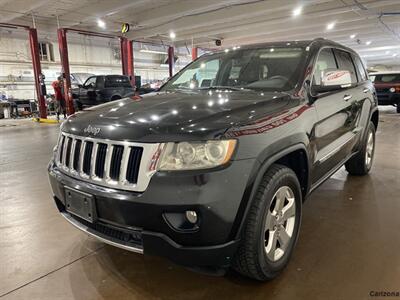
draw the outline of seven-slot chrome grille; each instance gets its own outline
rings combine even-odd
[[[61,133],[58,145],[56,159],[56,163],[59,168],[73,177],[105,186],[141,192],[146,189],[151,177],[155,171],[149,170],[149,166],[155,153],[157,152],[160,144],[138,143],[115,141],[78,136],[65,133]]]

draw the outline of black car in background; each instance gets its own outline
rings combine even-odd
[[[134,92],[134,89],[129,79],[129,77],[120,75],[99,75],[97,76],[92,76],[87,79],[84,84],[75,89],[72,89],[72,93],[74,101],[74,105],[76,110],[82,110],[86,106],[91,106],[98,105],[103,103],[120,99]]]

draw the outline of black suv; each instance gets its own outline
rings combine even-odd
[[[134,92],[134,89],[129,81],[129,77],[120,75],[101,75],[99,76],[92,76],[87,79],[84,84],[75,89],[72,89],[72,94],[74,101],[74,105],[76,110],[82,110],[84,106],[91,106],[101,104],[103,103],[120,99]]]
[[[318,39],[313,41],[270,43],[243,47],[205,55],[190,64],[168,81],[159,92],[109,103],[70,117],[62,124],[59,141],[48,169],[55,202],[62,215],[75,226],[105,242],[134,252],[164,256],[180,264],[208,271],[232,267],[242,274],[260,280],[273,279],[288,263],[298,236],[303,202],[312,191],[344,165],[351,175],[365,175],[370,171],[374,155],[375,131],[378,125],[377,101],[372,84],[358,55],[350,49],[328,40]]]

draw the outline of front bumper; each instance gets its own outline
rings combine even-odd
[[[60,212],[70,223],[89,234],[94,236],[106,243],[131,251],[165,257],[181,265],[205,267],[211,266],[224,267],[229,266],[232,258],[236,251],[239,241],[233,227],[248,182],[255,163],[254,159],[233,161],[229,167],[208,173],[198,174],[189,173],[185,174],[155,174],[152,179],[146,191],[142,193],[112,189],[103,187],[75,179],[61,172],[52,162],[49,166],[49,177],[53,192],[55,201]],[[65,187],[69,187],[94,196],[97,216],[96,223],[90,223],[65,211]],[[197,227],[186,229],[177,228],[169,219],[170,216],[182,215],[187,210],[195,210],[200,218]]]
[[[385,92],[377,92],[378,104],[381,105],[398,105],[400,102],[400,95],[399,93]]]

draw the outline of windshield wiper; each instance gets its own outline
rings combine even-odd
[[[229,90],[238,91],[249,90],[249,89],[241,87],[239,88],[240,87],[224,86],[212,86],[208,87],[201,87],[197,89],[202,90]]]

